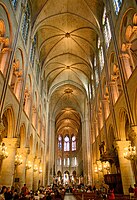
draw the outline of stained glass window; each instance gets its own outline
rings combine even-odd
[[[36,48],[36,35],[35,35],[31,46],[30,55],[30,61],[32,65],[33,68],[35,56]]]
[[[62,138],[59,134],[58,141],[58,149],[61,150],[62,148]]]
[[[61,158],[58,158],[57,161],[57,165],[60,166],[61,164]]]
[[[121,7],[122,1],[123,0],[113,0],[113,3],[116,15],[118,15],[119,12]]]
[[[18,0],[11,0],[11,2],[15,10],[16,10],[17,6]]]
[[[77,158],[75,156],[74,160],[74,164],[76,167],[77,163]]]
[[[70,164],[70,158],[67,158],[67,166],[71,165]]]
[[[70,140],[68,136],[67,135],[64,139],[64,151],[70,151]]]
[[[26,9],[26,10],[23,17],[22,26],[22,36],[25,43],[26,45],[28,37],[28,36],[30,25],[30,11],[28,3]]]
[[[110,43],[111,38],[111,34],[109,21],[106,13],[106,9],[104,6],[104,10],[102,22],[103,26],[104,36],[105,40],[106,48],[108,48]]]
[[[72,138],[72,151],[75,151],[76,149],[76,137],[74,135]]]

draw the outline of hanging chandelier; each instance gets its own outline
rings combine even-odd
[[[0,146],[0,159],[3,159],[8,157],[7,146],[6,148],[5,143],[1,143]]]
[[[136,147],[135,146],[131,146],[131,143],[128,147],[124,148],[124,154],[123,152],[124,158],[125,158],[129,160],[134,160],[134,159],[136,155]]]

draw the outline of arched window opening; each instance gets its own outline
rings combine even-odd
[[[113,0],[113,4],[116,15],[118,15],[119,12],[122,4],[122,0]]]
[[[61,150],[62,148],[62,138],[59,134],[58,141],[58,149]]]
[[[57,161],[57,165],[60,166],[61,166],[61,158],[58,158]]]
[[[70,166],[70,158],[67,158],[67,166]]]
[[[74,135],[72,138],[72,151],[76,151],[76,137]]]
[[[31,19],[30,14],[30,9],[28,3],[26,9],[26,10],[23,17],[22,28],[22,36],[25,43],[26,45],[27,43],[28,36],[30,25],[30,17]]]
[[[15,10],[16,10],[18,2],[18,0],[11,0],[11,2]]]
[[[64,139],[64,151],[70,151],[70,140],[68,136],[67,135]]]
[[[111,33],[110,26],[106,11],[106,7],[104,7],[103,19],[102,20],[103,29],[105,40],[106,48],[108,49],[110,43],[111,37]]]

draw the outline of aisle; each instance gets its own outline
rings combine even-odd
[[[73,194],[69,193],[66,193],[64,199],[65,200],[76,200],[76,199]]]

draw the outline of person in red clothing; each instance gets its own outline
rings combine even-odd
[[[21,189],[21,193],[25,196],[28,194],[28,189],[25,183],[24,185]]]
[[[114,200],[115,198],[114,189],[110,189],[109,192],[108,199],[110,200]]]
[[[134,198],[137,199],[137,184],[134,184]]]

